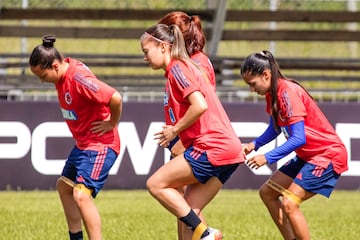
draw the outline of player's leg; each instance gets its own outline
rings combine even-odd
[[[183,235],[182,237],[183,229],[184,228],[186,228],[186,224],[185,226],[183,222],[182,222],[176,217],[177,222],[177,226],[178,240],[183,240]],[[182,187],[181,187],[177,189],[182,196],[184,196],[185,190],[186,190],[186,186]]]
[[[294,201],[300,204],[301,198],[293,193],[288,191],[287,189],[304,166],[305,162],[296,156],[285,164],[271,176],[269,180],[261,186],[260,191],[260,196],[262,200],[267,208],[273,220],[277,226],[279,230],[285,239],[295,239],[295,235],[291,224],[289,220],[282,207],[282,203],[280,197],[286,195]]]
[[[186,185],[196,183],[197,181],[193,175],[191,167],[182,155],[179,155],[160,167],[147,181],[147,187],[151,195],[159,201],[166,209],[172,213],[177,217],[186,215],[190,211],[190,207],[185,200],[182,194],[177,189]]]
[[[178,240],[183,240],[188,239],[184,236],[192,236],[192,231],[179,219],[177,217],[177,222],[178,236]],[[195,212],[198,216],[203,224],[207,225],[205,217],[202,212],[201,210],[198,214],[198,212]],[[187,234],[191,234],[191,235],[187,235]]]
[[[333,167],[331,163],[325,168],[309,163],[305,163],[297,177],[294,180],[287,190],[295,195],[300,197],[304,201],[309,199],[318,194],[329,197],[335,186],[340,175],[334,172]],[[310,239],[310,234],[306,219],[300,209],[299,204],[293,199],[284,196],[283,203],[283,208],[289,219],[297,239]]]
[[[71,240],[75,240],[82,239],[82,222],[81,215],[76,203],[73,198],[73,190],[74,182],[76,178],[76,162],[78,157],[79,151],[78,147],[74,147],[69,155],[69,156],[65,163],[61,176],[57,181],[56,185],[63,208],[67,223],[70,237]]]
[[[178,236],[178,240],[183,240],[183,232],[187,230],[190,232],[191,232],[183,222],[177,218],[177,222]],[[206,220],[204,215],[203,215],[202,211],[198,209],[194,209],[194,211],[198,216],[200,219],[202,223],[206,224]],[[183,188],[178,188],[178,191],[184,196],[186,189],[186,187],[181,187]]]
[[[101,220],[99,212],[93,200],[102,188],[117,157],[116,153],[111,148],[106,147],[101,151],[83,150],[79,155],[76,163],[77,173],[75,184],[73,192],[73,197],[80,211],[89,239],[94,240],[101,239]]]
[[[62,176],[57,181],[57,189],[64,211],[64,212],[68,226],[70,237],[70,239],[82,239],[82,221],[80,212],[78,207],[73,197],[73,188],[74,182],[69,179]]]
[[[196,237],[193,239],[199,240],[202,235],[208,233],[206,224],[201,223],[200,219],[188,204],[181,193],[177,189],[180,187],[193,184],[198,182],[193,173],[192,168],[187,159],[184,158],[184,155],[177,156],[167,163],[159,168],[147,181],[147,187],[151,195],[159,201],[166,209],[177,217],[189,227],[194,233]]]
[[[272,188],[265,182],[261,187],[259,193],[262,200],[264,204],[267,208],[274,222],[278,228],[282,235],[285,240],[291,240],[295,239],[295,235],[293,231],[292,227],[285,213],[283,212],[281,198],[282,194]],[[277,171],[268,179],[286,188],[288,186],[292,183],[293,179],[290,177],[279,171]]]
[[[171,159],[179,155],[183,154],[186,149],[185,148],[179,139],[179,137],[178,137],[172,141],[169,145],[168,147],[171,152]],[[177,218],[177,224],[178,236],[178,240],[182,240],[184,239],[182,234],[184,230],[184,229],[188,229],[186,225],[181,221]],[[186,188],[186,186],[184,186],[177,189],[182,195],[184,195]],[[205,219],[202,214],[201,212],[197,213],[197,214],[203,223],[205,223]]]
[[[310,240],[310,233],[307,222],[304,215],[303,214],[300,209],[300,204],[290,198],[284,196],[282,202],[282,207],[284,212],[288,218],[291,225],[294,233],[296,237],[296,239],[303,240]],[[292,183],[287,190],[291,193],[294,194],[299,197],[304,201],[310,198],[316,194],[309,192],[308,192],[298,185],[294,183]]]
[[[219,191],[223,185],[217,177],[211,177],[205,184],[199,183],[194,184],[187,187],[187,190],[185,194],[185,198],[190,206],[199,217],[206,226],[205,218],[201,215],[202,210],[216,195]],[[183,236],[182,240],[192,240],[193,232],[188,228],[184,227],[182,236]]]
[[[83,219],[87,234],[90,240],[101,240],[102,236],[101,235],[101,220],[100,215],[92,197],[92,190],[91,190],[84,186],[86,185],[78,184],[74,187],[73,197],[80,211],[82,219]]]

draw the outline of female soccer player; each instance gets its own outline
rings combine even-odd
[[[188,54],[195,63],[198,64],[206,75],[212,85],[216,90],[216,82],[214,69],[212,64],[210,60],[206,54],[205,55],[204,49],[206,42],[206,38],[204,33],[202,29],[201,19],[197,15],[190,16],[184,12],[178,11],[168,13],[157,23],[169,25],[175,24],[179,27],[183,35],[187,52]]]
[[[174,24],[178,26],[182,33],[184,38],[185,44],[186,49],[188,54],[195,63],[201,68],[203,73],[206,74],[206,77],[210,82],[213,86],[215,92],[216,86],[215,74],[213,66],[210,60],[203,50],[205,45],[206,41],[205,35],[202,29],[201,19],[197,16],[190,16],[183,12],[179,11],[174,11],[169,13],[160,19],[158,23],[163,24],[170,25]],[[172,157],[183,153],[186,150],[177,136],[168,146]],[[182,239],[182,232],[185,227],[183,223],[178,220],[178,239]],[[193,209],[199,216],[201,220],[205,223],[205,219],[200,210],[201,209]],[[185,193],[185,188],[178,190]]]
[[[55,36],[48,35],[43,37],[43,43],[33,49],[29,61],[31,71],[43,81],[55,84],[62,114],[75,140],[75,145],[66,162],[61,175],[57,182],[57,188],[63,207],[69,230],[70,240],[83,240],[82,225],[83,220],[87,232],[88,238],[92,240],[101,240],[101,221],[99,213],[92,199],[96,196],[103,186],[108,176],[110,169],[114,163],[120,150],[120,141],[117,127],[122,111],[122,98],[118,91],[97,79],[94,75],[83,63],[71,58],[64,58],[54,46]]]
[[[310,240],[310,235],[306,220],[299,207],[301,202],[309,199],[315,195],[319,194],[329,197],[341,173],[347,170],[347,151],[333,128],[310,95],[300,84],[293,80],[285,78],[281,72],[278,65],[270,51],[263,51],[259,53],[254,53],[246,57],[241,68],[241,74],[245,82],[250,86],[250,90],[266,96],[266,110],[270,116],[270,122],[268,127],[262,135],[244,146],[244,153],[248,154],[273,140],[282,132],[287,139],[285,143],[264,154],[256,155],[246,161],[249,166],[256,169],[265,164],[273,164],[295,150],[296,157],[284,165],[272,175],[266,183],[260,187],[260,196],[281,233],[285,239]]]
[[[217,96],[209,80],[205,78],[200,69],[189,57],[186,50],[182,33],[176,25],[158,24],[147,29],[141,38],[141,45],[145,60],[154,70],[163,69],[167,78],[164,96],[164,107],[166,122],[171,124],[165,125],[161,131],[154,135],[161,146],[165,147],[178,135],[186,149],[185,153],[178,155],[161,167],[148,179],[147,184],[150,193],[168,210],[188,226],[182,238],[195,240],[204,239],[221,239],[222,235],[220,231],[206,226],[192,209],[194,208],[202,210],[212,199],[235,170],[244,160],[241,144],[232,127],[230,121]],[[188,185],[186,196],[182,195],[177,189]]]

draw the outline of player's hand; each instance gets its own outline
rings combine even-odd
[[[264,154],[259,154],[261,155],[257,155],[247,160],[246,163],[251,169],[257,169],[262,166],[266,164],[267,162],[267,161]]]
[[[111,121],[96,121],[91,123],[92,126],[90,130],[91,130],[92,133],[98,133],[99,135],[100,136],[109,131],[113,131],[111,130],[115,127],[109,122]]]
[[[255,148],[255,144],[252,142],[245,144],[242,146],[243,153],[246,155],[247,155],[252,152]]]
[[[163,130],[154,134],[154,139],[157,140],[158,140],[158,144],[163,147],[167,147],[169,145],[170,141],[174,139],[176,137],[176,133],[173,130],[173,126],[169,125],[164,125],[163,128]]]

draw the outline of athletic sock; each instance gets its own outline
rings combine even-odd
[[[84,232],[80,231],[76,233],[71,233],[69,230],[69,234],[70,240],[83,240],[83,233]]]
[[[186,216],[178,218],[183,222],[193,231],[195,231],[195,230],[198,225],[202,224],[200,219],[195,212],[191,209],[189,213]],[[201,237],[205,237],[205,236],[209,235],[209,233],[207,229],[206,229],[202,235]]]

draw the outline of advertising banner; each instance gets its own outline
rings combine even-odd
[[[0,102],[0,129],[0,190],[30,190],[35,189],[48,190],[55,189],[55,185],[67,157],[74,145],[74,141],[62,117],[57,102]],[[163,124],[164,115],[161,103],[124,103],[122,118],[118,128],[121,140],[121,150],[117,160],[110,173],[110,177],[105,185],[105,189],[144,189],[147,178],[158,168],[171,159],[168,150],[158,146],[153,137],[154,133],[160,130]],[[322,103],[320,107],[333,125],[348,150],[349,160],[349,170],[343,174],[338,183],[336,189],[358,190],[360,186],[360,104],[354,103]],[[235,131],[243,143],[249,142],[262,133],[267,126],[268,120],[264,103],[223,103],[232,123]],[[240,165],[224,187],[235,189],[256,189],[278,168],[286,161],[292,158],[295,154],[291,154],[277,163],[264,166],[257,170],[251,170],[244,164]],[[282,135],[262,148],[257,152],[265,152],[284,142],[285,138]]]

